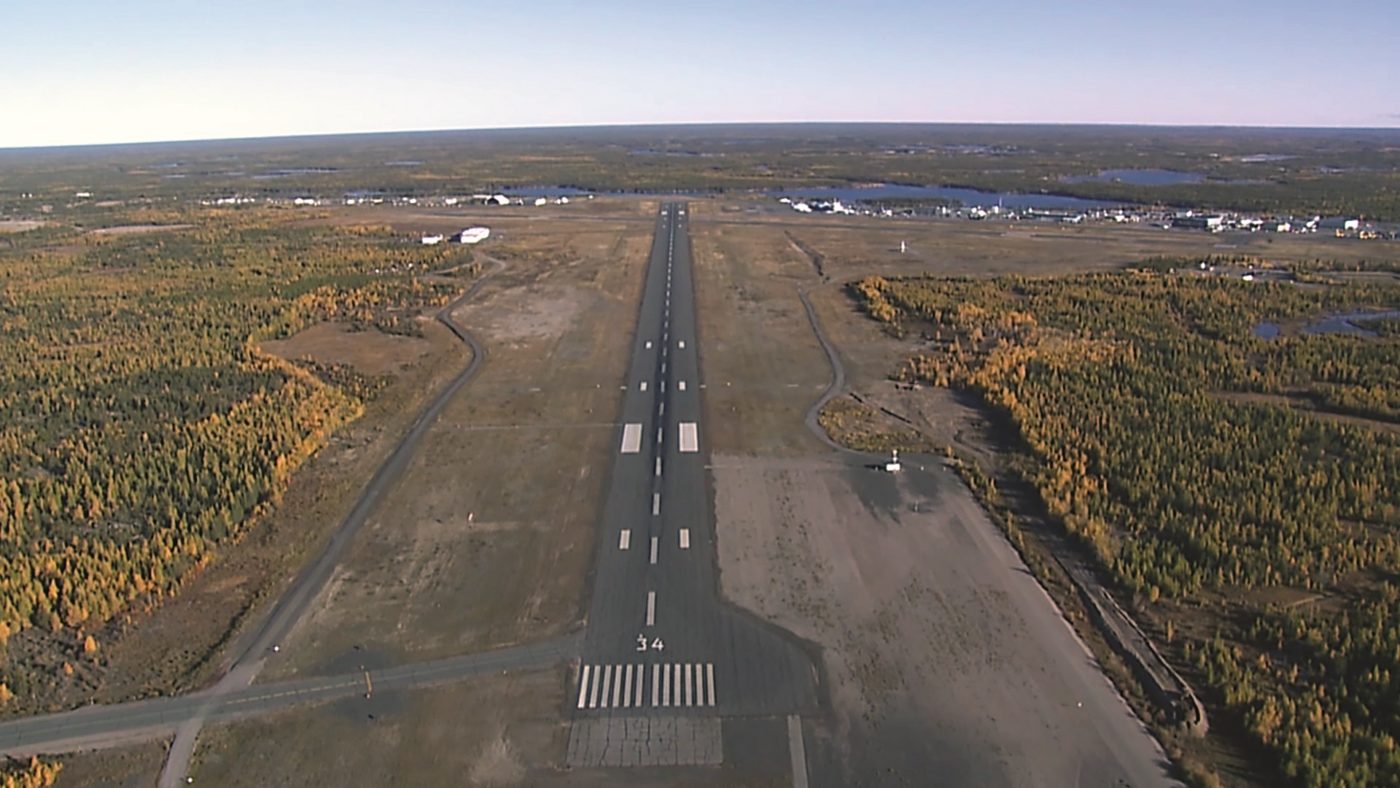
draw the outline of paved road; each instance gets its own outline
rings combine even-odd
[[[570,636],[533,644],[385,669],[243,687],[217,696],[210,691],[181,696],[86,708],[73,711],[0,723],[0,752],[19,758],[33,754],[115,746],[169,735],[196,715],[218,721],[254,716],[285,708],[384,691],[423,687],[501,671],[550,667],[570,659],[578,653],[579,636]]]
[[[569,759],[577,766],[618,764],[616,757],[601,757],[588,739],[615,744],[620,724],[576,724],[591,719],[629,719],[633,731],[670,730],[669,718],[715,718],[739,715],[781,715],[816,708],[817,671],[801,643],[720,599],[702,420],[702,393],[687,212],[683,204],[666,204],[659,214],[629,365],[610,490],[606,499],[581,666],[567,700],[577,715]],[[718,727],[699,725],[693,763],[712,763],[720,754],[707,743]]]

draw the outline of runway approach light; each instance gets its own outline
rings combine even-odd
[[[887,472],[894,473],[901,471],[902,467],[898,457],[898,452],[896,448],[892,453],[891,459],[885,464],[884,468]]]

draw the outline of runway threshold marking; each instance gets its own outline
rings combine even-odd
[[[698,435],[697,424],[694,422],[682,422],[679,426],[679,438],[680,446],[679,450],[684,453],[691,453],[698,452]]]
[[[646,620],[646,626],[650,627],[654,626],[655,618],[655,605],[656,595],[654,591],[649,591],[647,597]]]
[[[587,698],[587,692],[589,685],[589,680],[591,669],[591,665],[584,665],[581,673],[579,690],[577,702],[577,708],[584,708]]]
[[[679,529],[679,543],[680,549],[690,549],[690,530],[687,528]]]
[[[619,550],[628,550],[630,547],[630,529],[624,529],[620,531],[619,542]]]
[[[792,783],[793,788],[808,788],[808,779],[805,750],[805,745],[802,733],[801,720],[798,715],[788,715],[787,722],[791,767],[793,776]]]
[[[624,431],[620,451],[624,454],[631,454],[640,452],[642,432],[642,427],[641,423],[627,423],[624,427]]]

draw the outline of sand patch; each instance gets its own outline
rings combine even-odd
[[[33,220],[0,220],[0,233],[19,233],[34,230],[46,225],[47,223],[43,221]]]
[[[513,344],[536,340],[553,340],[564,336],[576,323],[580,314],[600,297],[598,293],[572,286],[545,285],[533,287],[513,288],[497,292],[479,305],[469,305],[463,309],[462,321],[495,343]]]
[[[343,323],[324,322],[310,327],[287,339],[266,341],[262,345],[263,350],[289,360],[309,358],[322,363],[347,365],[366,375],[384,375],[395,374],[412,365],[431,351],[431,343],[426,339],[389,334],[373,329],[354,331]]]
[[[89,232],[94,236],[114,236],[173,231],[192,228],[193,224],[171,224],[167,225],[147,224],[140,224],[136,225],[126,225],[95,229]]]

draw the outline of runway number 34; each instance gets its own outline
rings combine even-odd
[[[644,652],[649,649],[659,651],[664,650],[664,643],[660,638],[656,638],[649,643],[647,637],[643,634],[637,635],[637,642],[636,651],[640,652]]]

